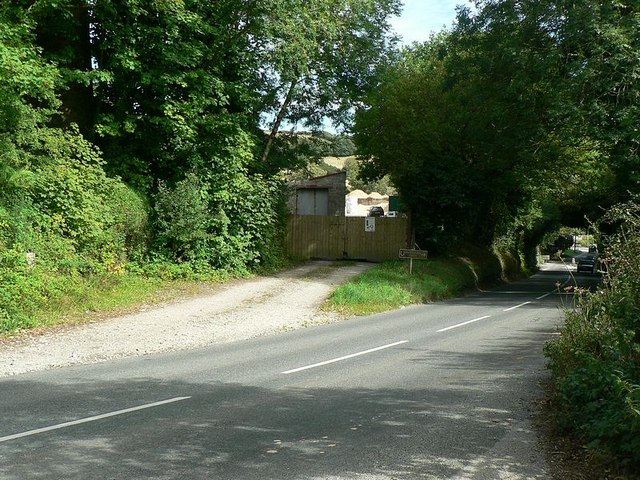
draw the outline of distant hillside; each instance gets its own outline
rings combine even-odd
[[[332,156],[322,157],[322,161],[326,164],[341,170],[345,168],[345,164],[350,160],[355,160],[356,157],[352,155],[353,156],[348,156],[338,157]]]

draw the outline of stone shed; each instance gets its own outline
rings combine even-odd
[[[345,216],[345,203],[347,174],[345,170],[337,173],[311,178],[307,180],[296,182],[291,185],[291,192],[288,203],[290,211],[295,215],[340,216]]]

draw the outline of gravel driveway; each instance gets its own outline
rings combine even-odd
[[[75,364],[97,362],[115,358],[137,356],[157,352],[179,350],[273,334],[282,331],[343,320],[339,314],[319,311],[319,308],[336,286],[372,266],[364,263],[339,265],[329,262],[317,261],[271,276],[228,283],[213,294],[187,299],[146,311],[93,323],[52,330],[41,334],[27,335],[0,343],[0,377]]]

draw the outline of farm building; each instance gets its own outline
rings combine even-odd
[[[337,173],[311,178],[307,180],[294,183],[291,187],[292,192],[289,198],[289,209],[293,214],[304,216],[310,215],[323,216],[344,216],[345,208],[346,186],[346,181],[347,175],[345,170]]]

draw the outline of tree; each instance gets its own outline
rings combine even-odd
[[[26,11],[11,4],[0,9],[0,71],[4,80],[0,87],[0,248],[23,250],[37,250],[42,259],[56,264],[54,245],[64,244],[67,250],[99,262],[125,255],[130,231],[140,227],[146,220],[143,204],[118,180],[107,178],[102,168],[103,162],[99,151],[82,137],[75,125],[63,128],[50,120],[60,114],[58,108],[62,105],[55,92],[62,76],[56,66],[42,58],[40,49],[35,46],[38,36],[38,30]],[[132,225],[121,225],[120,220],[137,207],[139,215],[128,215]],[[122,209],[119,204],[122,199],[130,204]]]
[[[100,137],[99,143],[109,161],[110,170],[145,188],[152,187],[154,178],[176,183],[192,170],[211,171],[224,165],[212,165],[212,158],[221,150],[229,150],[228,138],[238,140],[252,130],[256,121],[247,103],[252,99],[243,55],[248,49],[248,36],[242,32],[243,12],[237,8],[245,3],[237,0],[173,2],[151,2],[143,0],[96,1],[93,11],[94,22],[93,47],[97,68],[107,80],[96,85],[98,109],[95,131]],[[240,144],[239,149],[247,149],[247,144]]]
[[[602,2],[585,0],[564,5],[558,9],[558,47],[564,56],[562,90],[563,100],[556,111],[558,122],[566,136],[574,139],[574,144],[589,144],[590,163],[596,168],[591,168],[591,177],[599,195],[591,201],[586,213],[597,214],[597,205],[608,206],[627,200],[630,192],[640,192],[640,135],[637,128],[637,119],[640,113],[640,73],[637,66],[640,53],[640,8],[636,2],[628,1]],[[608,173],[603,179],[602,172]]]
[[[517,30],[524,28],[524,32],[540,32],[543,43],[531,39],[513,52],[519,56],[536,47],[539,56],[553,61],[544,68],[549,102],[545,107],[547,112],[541,123],[542,132],[534,150],[538,170],[544,175],[531,182],[532,201],[544,206],[536,220],[529,216],[529,223],[524,222],[523,236],[531,249],[540,241],[547,228],[555,228],[562,224],[577,227],[584,226],[587,217],[593,220],[602,214],[606,207],[627,198],[629,194],[638,190],[638,136],[628,119],[636,115],[639,103],[638,91],[637,56],[639,52],[637,6],[632,2],[613,2],[605,3],[589,1],[563,2],[550,0],[542,2],[526,1],[483,2],[479,15],[465,23],[492,34],[499,33],[505,24],[505,11],[512,12],[519,22],[503,31],[502,38],[516,37]],[[516,67],[513,75],[516,79],[520,70]]]
[[[499,235],[511,235],[517,244],[523,241],[529,251],[550,227],[584,224],[585,214],[595,214],[600,207],[638,190],[638,133],[631,118],[638,118],[638,7],[631,2],[558,1],[501,0],[477,2],[477,13],[462,9],[452,31],[402,53],[381,78],[382,88],[370,98],[370,107],[359,112],[355,138],[365,159],[365,169],[374,177],[388,172],[414,211],[423,235],[441,244],[472,239],[489,245]]]
[[[372,87],[376,67],[385,57],[388,46],[388,17],[399,13],[400,2],[396,0],[264,0],[264,24],[267,35],[257,45],[260,55],[258,64],[264,72],[264,97],[263,112],[273,117],[261,158],[263,162],[268,158],[274,141],[284,121],[293,124],[301,122],[308,126],[319,126],[325,117],[332,118],[336,123],[346,125],[350,122],[352,109],[362,100],[364,93]]]
[[[504,216],[513,217],[524,201],[527,183],[531,178],[533,158],[530,153],[544,111],[540,106],[545,104],[542,96],[526,91],[531,85],[513,84],[507,72],[513,71],[512,56],[506,56],[504,50],[493,53],[496,41],[481,33],[447,33],[433,38],[429,43],[404,50],[397,61],[385,72],[382,86],[371,98],[371,107],[360,111],[357,118],[355,139],[365,160],[364,171],[371,179],[389,173],[404,200],[414,213],[419,241],[433,249],[442,249],[466,240],[485,245],[490,245]]]
[[[0,10],[0,102],[0,248],[11,248],[14,244],[25,242],[33,221],[29,193],[34,181],[33,167],[36,162],[35,153],[44,135],[46,122],[50,115],[58,106],[54,88],[60,76],[56,68],[41,59],[38,49],[34,45],[33,25],[25,19],[20,10],[9,5],[1,5]]]

